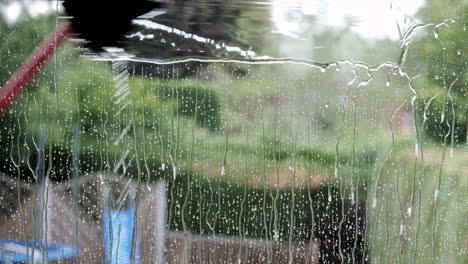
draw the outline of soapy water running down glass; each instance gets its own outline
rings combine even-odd
[[[82,40],[73,40],[60,49],[0,120],[0,262],[60,263],[464,263],[468,261],[467,227],[468,207],[468,142],[467,39],[468,5],[466,1],[333,1],[175,1],[133,20],[133,26],[119,46],[98,53],[85,49]],[[60,2],[0,1],[0,77],[2,86],[42,40],[65,20]]]

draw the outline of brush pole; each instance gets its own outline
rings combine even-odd
[[[0,117],[5,113],[17,97],[24,91],[27,86],[41,70],[45,64],[54,54],[57,49],[73,32],[71,24],[67,22],[61,26],[46,39],[41,44],[22,66],[17,70],[0,91]]]

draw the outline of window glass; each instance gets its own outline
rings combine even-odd
[[[468,163],[467,21],[468,3],[462,0],[368,1],[275,0],[247,1],[172,1],[132,20],[132,26],[115,47],[106,47],[97,52],[75,34],[48,57],[36,76],[14,100],[0,96],[0,263],[394,263],[468,263],[467,225]],[[0,85],[14,84],[17,69],[27,64],[29,55],[53,32],[70,21],[61,2],[0,0]]]

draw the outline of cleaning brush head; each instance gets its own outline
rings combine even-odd
[[[63,4],[65,11],[71,18],[73,28],[78,37],[86,41],[85,46],[95,51],[100,51],[104,47],[119,47],[119,42],[132,27],[132,20],[138,16],[142,15],[154,9],[163,7],[163,3],[146,0],[65,0]]]

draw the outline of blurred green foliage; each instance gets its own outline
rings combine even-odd
[[[221,130],[221,107],[220,100],[216,91],[211,89],[200,87],[182,86],[184,87],[172,86],[173,87],[163,86],[158,89],[158,95],[164,100],[174,99],[177,101],[178,109],[178,113],[185,116],[189,116],[194,118],[200,126],[208,128],[212,132]]]
[[[467,57],[468,49],[467,33],[468,15],[468,2],[461,0],[454,1],[449,4],[438,1],[431,1],[419,12],[423,20],[441,24],[430,29],[434,30],[423,37],[418,38],[411,44],[410,63],[425,75],[419,80],[415,80],[416,87],[420,94],[419,107],[421,115],[426,110],[425,132],[430,138],[442,143],[447,135],[447,142],[465,142],[467,138],[468,121],[467,117],[468,109],[468,61]]]
[[[131,177],[157,175],[160,165],[167,157],[160,153],[160,148],[171,144],[171,116],[176,116],[178,110],[181,116],[187,116],[186,122],[196,121],[201,129],[206,128],[213,132],[220,128],[221,116],[217,94],[209,88],[180,87],[181,94],[176,94],[171,102],[165,92],[172,89],[169,85],[161,86],[157,82],[139,77],[129,77],[127,94],[121,103],[115,103],[119,99],[112,71],[101,62],[92,62],[81,59],[76,59],[78,63],[68,69],[62,69],[60,77],[53,86],[39,85],[33,90],[27,91],[4,116],[0,121],[3,128],[0,134],[0,140],[3,144],[4,161],[10,164],[12,160],[19,160],[23,171],[27,171],[28,163],[34,164],[37,157],[37,142],[43,140],[48,143],[44,146],[47,160],[53,155],[52,173],[51,177],[56,180],[68,179],[71,165],[72,145],[74,128],[79,128],[80,152],[82,169],[80,173],[91,173],[97,171],[112,171],[127,174]],[[136,164],[123,166],[115,171],[120,159],[139,160],[145,167],[137,168]],[[6,172],[11,173],[15,171],[11,163]],[[121,156],[129,150],[125,157]],[[68,163],[67,167],[60,163]],[[192,96],[197,94],[201,97]]]
[[[56,26],[56,20],[54,16],[41,16],[37,18],[28,18],[20,19],[17,23],[11,24],[7,24],[5,20],[0,17],[0,60],[2,69],[0,72],[0,85],[3,85],[10,77],[22,64],[28,57]],[[36,82],[40,81],[45,82],[49,81],[52,77],[50,72],[42,72],[43,78],[34,81]]]

